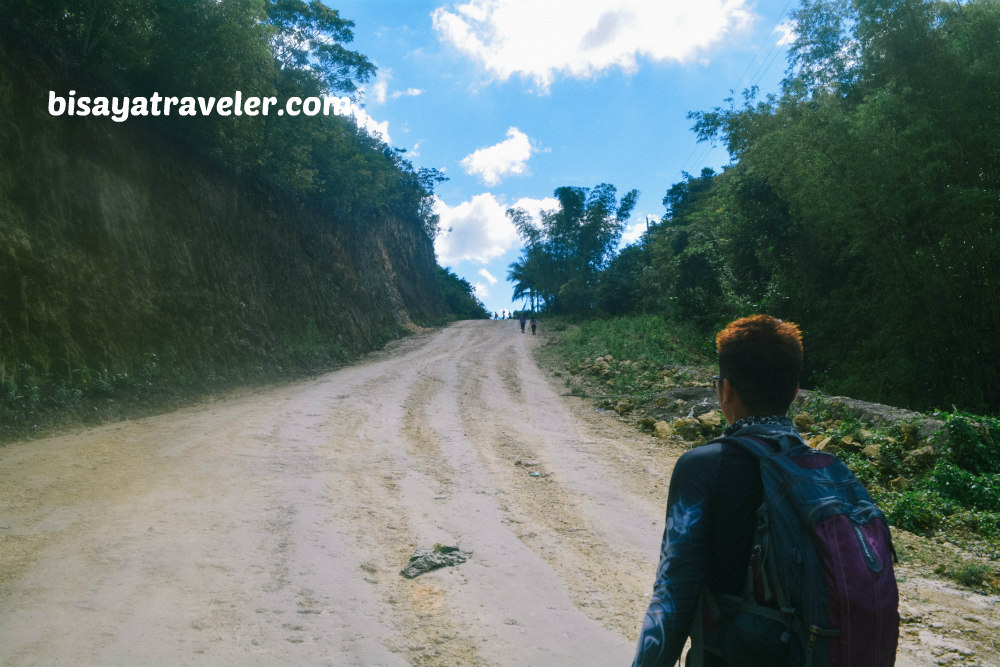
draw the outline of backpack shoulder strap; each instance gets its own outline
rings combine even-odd
[[[764,495],[761,506],[757,509],[757,525],[754,539],[759,539],[747,570],[747,579],[742,600],[742,610],[780,622],[785,625],[786,630],[781,639],[784,643],[789,640],[791,631],[798,631],[798,622],[784,586],[774,558],[770,555],[772,548],[771,521],[768,489],[763,474],[761,478]],[[775,461],[800,443],[799,439],[784,436],[774,439],[766,439],[757,435],[727,436],[719,440],[736,445],[753,456],[762,464],[767,460]],[[754,599],[754,558],[759,566],[757,571],[765,598],[773,600],[777,605],[776,609],[758,604]]]

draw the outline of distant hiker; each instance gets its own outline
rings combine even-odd
[[[534,316],[532,316],[530,320],[530,326],[532,334],[535,335],[536,331],[536,324],[537,326],[536,320]]]
[[[525,312],[521,311],[519,315],[520,330],[522,334],[525,332],[526,318]]]
[[[494,312],[494,320],[499,320],[499,316],[497,312]]]
[[[651,600],[641,630],[633,667],[672,665],[678,660],[687,637],[692,639],[687,665],[894,665],[898,639],[898,591],[894,575],[891,537],[884,518],[858,480],[836,456],[807,447],[785,414],[797,393],[803,357],[799,327],[761,314],[732,322],[716,335],[719,375],[714,378],[719,403],[729,425],[723,436],[683,454],[675,463],[670,482],[660,560]]]

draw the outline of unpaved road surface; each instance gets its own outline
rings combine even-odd
[[[572,397],[534,365],[531,350],[542,338],[519,334],[515,321],[457,323],[440,332],[413,337],[358,365],[303,382],[201,404],[193,409],[0,448],[0,664],[129,665],[322,664],[343,665],[628,665],[655,570],[672,461],[680,454]],[[913,625],[903,632],[899,665],[998,664],[984,646],[999,633],[995,599],[965,594],[928,580],[910,578],[902,584]],[[415,549],[450,544],[474,553],[467,562],[406,580],[399,573]],[[954,635],[956,614],[983,632]]]

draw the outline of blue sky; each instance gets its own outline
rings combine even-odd
[[[706,166],[719,170],[729,161],[723,148],[697,143],[686,113],[721,106],[729,95],[756,84],[764,93],[776,91],[786,65],[788,14],[799,4],[793,0],[477,0],[462,2],[410,0],[323,0],[355,23],[353,49],[364,54],[379,67],[378,75],[363,88],[363,100],[370,127],[377,127],[391,146],[405,149],[414,166],[440,168],[450,180],[436,188],[443,230],[434,244],[439,262],[469,281],[490,312],[517,308],[507,276],[508,265],[517,259],[523,246],[503,212],[513,205],[533,211],[556,208],[551,194],[557,187],[614,184],[620,195],[635,187],[641,193],[622,243],[638,238],[648,216],[663,216],[662,196],[685,172],[697,174]]]

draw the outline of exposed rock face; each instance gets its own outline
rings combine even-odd
[[[718,431],[722,430],[724,422],[721,412],[713,410],[696,416],[700,425],[703,433],[708,434],[713,434]]]
[[[822,438],[817,442],[810,442],[811,446],[820,451],[833,454],[837,453],[841,449],[837,442],[833,437],[828,436],[823,438]]]
[[[863,449],[864,445],[856,440],[853,436],[848,435],[840,439],[838,443],[841,449],[851,452],[859,452]]]
[[[665,439],[674,434],[674,430],[672,425],[666,421],[661,420],[654,423],[654,430],[657,437]]]
[[[635,405],[633,400],[629,398],[623,398],[616,403],[614,408],[615,412],[621,414],[625,414],[630,412],[634,409]]]
[[[920,439],[926,440],[942,427],[943,421],[928,418],[921,413],[876,403],[867,402],[840,396],[825,396],[823,400],[835,415],[849,411],[860,422],[869,428],[878,427],[894,422],[909,420],[918,420],[918,425],[906,425],[904,429],[904,443],[911,447]],[[810,399],[810,392],[802,389],[790,408],[790,414],[795,414],[801,411]]]
[[[823,409],[831,411],[833,419],[842,418],[849,413],[865,426],[860,433],[860,438],[850,435],[840,438],[827,435],[811,436],[807,433],[817,424],[815,416],[809,411],[810,392],[803,389],[788,411],[797,429],[804,434],[809,445],[821,451],[835,453],[840,451],[859,452],[869,458],[878,459],[881,445],[865,443],[872,434],[867,430],[903,420],[912,420],[901,424],[902,443],[911,453],[910,462],[919,465],[932,465],[934,453],[947,444],[947,431],[942,429],[943,422],[919,413],[889,406],[836,396],[823,398]],[[718,436],[727,424],[720,414],[715,389],[702,383],[691,382],[681,386],[668,386],[651,400],[644,408],[658,438],[680,440],[695,444]]]
[[[868,458],[873,459],[878,459],[879,455],[880,455],[881,445],[876,443],[874,443],[867,446],[862,450],[862,454]]]
[[[681,418],[676,420],[673,425],[673,429],[682,439],[693,441],[701,435],[701,424],[696,418]]]
[[[798,430],[803,431],[810,429],[815,422],[811,414],[807,412],[803,412],[794,416],[793,422]]]
[[[908,464],[916,468],[926,468],[932,466],[936,458],[935,452],[932,446],[926,445],[907,453],[906,460]]]
[[[463,551],[455,546],[447,546],[437,545],[432,549],[419,549],[415,550],[407,565],[400,573],[403,577],[414,578],[426,572],[442,567],[458,565],[467,561],[472,556],[471,552]]]
[[[18,86],[0,70],[0,276],[0,368],[14,369],[26,364],[40,373],[69,378],[74,368],[121,370],[150,354],[195,372],[199,366],[218,369],[282,364],[296,345],[321,344],[350,353],[371,349],[407,327],[441,321],[446,306],[437,284],[432,243],[416,221],[375,214],[364,220],[342,220],[324,211],[310,210],[250,180],[238,180],[169,139],[141,130],[140,125],[79,118],[16,118],[4,100],[17,99]]]

